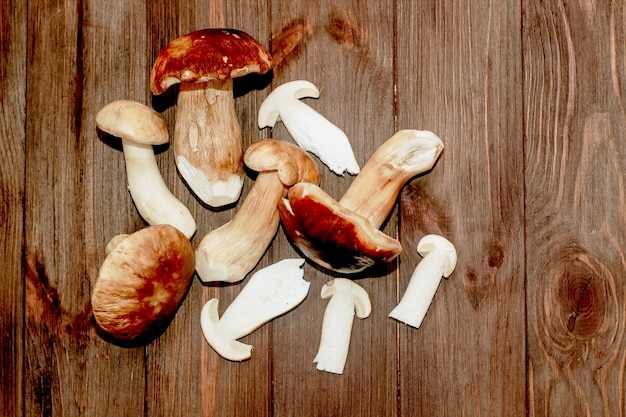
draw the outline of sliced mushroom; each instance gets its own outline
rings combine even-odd
[[[266,139],[255,142],[245,150],[244,161],[248,167],[258,172],[255,182],[237,212],[229,222],[210,232],[202,239],[196,249],[196,271],[203,282],[217,281],[234,282],[242,280],[257,264],[276,234],[280,221],[277,207],[278,203],[286,194],[289,186],[295,183],[303,181],[319,183],[319,174],[315,161],[303,150],[297,146],[288,142],[271,139]]]
[[[391,137],[375,152],[338,203],[320,188],[312,184],[300,183],[290,187],[286,199],[280,200],[279,211],[285,233],[304,255],[323,267],[342,273],[352,273],[359,272],[377,263],[387,262],[399,255],[402,249],[400,242],[383,233],[379,229],[391,211],[404,184],[410,179],[432,168],[444,148],[439,138],[430,131],[402,130]]]
[[[362,319],[368,317],[371,312],[371,304],[368,293],[354,281],[343,278],[335,278],[322,287],[321,295],[322,299],[331,298],[327,305],[323,318],[321,339],[319,348],[314,360],[318,370],[339,374],[343,373],[349,349],[354,316]]]
[[[239,121],[235,112],[232,79],[252,73],[265,73],[272,68],[271,55],[259,42],[244,32],[233,29],[203,29],[181,36],[170,43],[161,51],[152,68],[150,80],[151,89],[154,94],[160,94],[176,83],[181,83],[176,108],[174,138],[174,150],[178,169],[187,184],[200,200],[211,206],[218,207],[236,202],[242,190],[244,173],[242,162],[243,146]]]
[[[308,293],[310,283],[303,279],[304,274],[303,269],[304,259],[285,259],[260,270],[253,275],[242,290],[224,312],[220,319],[218,312],[218,299],[211,299],[204,306],[201,312],[201,326],[205,339],[220,356],[233,361],[242,361],[251,358],[252,346],[238,341],[271,320],[293,309],[303,301]]]
[[[152,145],[161,145],[169,142],[168,130],[164,119],[152,109],[140,103],[128,100],[117,100],[106,105],[98,112],[95,119],[97,127],[102,131],[121,139],[124,153],[128,186],[131,196],[140,215],[149,225],[169,224],[177,228],[190,239],[196,231],[196,223],[186,206],[173,195],[166,185],[159,170]]]
[[[258,128],[273,127],[277,121],[281,120],[296,143],[304,149],[318,156],[323,163],[332,171],[340,176],[345,172],[355,175],[359,173],[360,168],[355,158],[349,139],[343,131],[311,107],[299,100],[306,97],[319,98],[319,91],[313,83],[303,80],[296,80],[279,85],[268,95],[259,108],[258,119]]]
[[[430,234],[423,237],[418,243],[417,251],[423,258],[414,271],[400,303],[389,313],[390,317],[415,328],[419,328],[435,295],[442,277],[449,277],[455,269],[457,261],[457,254],[454,245],[442,236]]]
[[[100,329],[114,339],[125,341],[146,340],[162,331],[172,318],[184,299],[192,280],[194,269],[194,251],[189,239],[175,227],[168,225],[149,226],[129,235],[122,235],[118,238],[114,238],[108,248],[109,252],[102,264],[91,297],[92,310],[95,321]]]

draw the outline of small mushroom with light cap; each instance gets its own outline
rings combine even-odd
[[[430,131],[401,130],[388,139],[373,155],[354,180],[338,203],[320,188],[312,184],[302,183],[296,184],[289,189],[287,197],[280,202],[279,211],[285,233],[304,255],[321,266],[340,273],[357,273],[375,264],[390,261],[399,255],[402,249],[400,242],[379,230],[395,204],[399,193],[408,180],[431,169],[443,150],[443,142]]]
[[[448,278],[455,269],[457,261],[457,254],[454,245],[442,236],[430,234],[419,240],[417,248],[418,252],[423,258],[414,271],[400,303],[389,313],[389,317],[415,328],[419,328],[434,297],[442,277]]]
[[[195,31],[175,39],[160,52],[152,68],[150,79],[151,90],[156,95],[162,94],[172,85],[180,83],[175,116],[174,147],[177,168],[189,187],[202,202],[214,207],[226,206],[237,201],[242,190],[244,173],[242,162],[243,147],[240,124],[235,111],[232,78],[239,77],[252,73],[267,73],[272,67],[272,56],[259,42],[246,33],[238,30],[212,28]]]
[[[140,215],[149,225],[164,224],[169,224],[175,227],[185,234],[188,238],[192,237],[196,230],[196,222],[186,206],[174,196],[165,183],[158,168],[154,152],[153,145],[161,145],[169,142],[169,135],[166,123],[160,114],[144,104],[129,100],[118,100],[106,104],[97,114],[95,120],[97,128],[104,132],[121,139],[124,154],[129,192]]]
[[[321,338],[318,351],[314,359],[318,370],[339,374],[343,373],[349,349],[354,316],[362,319],[368,317],[371,312],[371,302],[366,291],[354,281],[344,278],[336,278],[326,283],[322,288],[321,295],[323,299],[330,298],[323,317]]]
[[[148,340],[158,334],[173,317],[184,299],[191,283],[194,271],[194,251],[189,239],[175,227],[168,225],[149,226],[131,234],[112,239],[112,243],[107,246],[109,252],[100,267],[97,280],[92,291],[91,301],[92,313],[98,328],[115,340],[126,341]]]
[[[260,270],[253,274],[243,289],[226,309],[220,319],[218,309],[219,300],[214,298],[205,303],[201,312],[201,326],[205,339],[218,354],[226,359],[233,361],[242,361],[251,358],[252,346],[238,341],[271,320],[297,307],[306,297],[309,291],[310,283],[303,279],[304,259],[285,259]]]
[[[258,117],[258,128],[273,127],[277,121],[281,120],[296,143],[304,149],[318,156],[323,163],[332,171],[338,175],[343,175],[344,171],[354,175],[359,174],[360,168],[355,158],[349,139],[343,131],[311,107],[299,100],[306,97],[318,98],[320,93],[314,84],[305,80],[296,80],[279,85],[266,97],[259,108]]]
[[[256,266],[277,232],[280,222],[277,204],[287,193],[288,187],[299,182],[319,183],[319,172],[313,158],[303,150],[294,144],[284,141],[272,139],[262,139],[247,147],[244,157],[245,165],[258,173],[250,190],[237,212],[229,222],[210,232],[201,240],[196,249],[196,271],[203,282],[219,281],[228,282],[236,282],[241,280]]]

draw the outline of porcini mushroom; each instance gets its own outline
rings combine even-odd
[[[285,233],[304,255],[323,267],[342,273],[352,273],[359,272],[377,263],[391,261],[402,251],[400,242],[378,230],[392,209],[403,186],[409,179],[432,168],[443,149],[443,142],[430,131],[401,130],[388,139],[373,155],[354,180],[338,203],[320,188],[312,184],[300,183],[290,187],[286,198],[279,203],[279,211]]]
[[[194,251],[189,239],[175,227],[168,225],[156,225],[147,227],[126,236],[123,235],[108,247],[110,251],[101,265],[91,298],[91,304],[93,316],[99,328],[116,340],[129,341],[149,338],[161,331],[177,311],[185,296],[192,281],[194,269]]]
[[[180,83],[175,117],[174,148],[178,170],[190,188],[201,201],[215,207],[227,205],[237,201],[242,190],[244,172],[242,164],[243,146],[239,121],[235,112],[232,79],[251,73],[265,73],[272,68],[271,55],[259,42],[244,32],[233,29],[217,29],[213,28],[195,31],[175,39],[162,50],[154,63],[150,77],[151,90],[156,95],[163,93],[172,85]]]
[[[314,360],[318,370],[339,374],[343,373],[349,349],[354,315],[362,319],[368,317],[371,312],[371,303],[367,292],[354,281],[343,278],[335,278],[327,283],[322,287],[321,296],[324,299],[331,297],[328,303],[323,317],[321,338],[319,348]]]
[[[96,125],[100,130],[121,139],[124,155],[129,192],[140,215],[150,225],[169,224],[175,227],[185,234],[188,238],[192,237],[196,230],[196,223],[187,207],[174,196],[165,183],[158,168],[154,152],[153,145],[161,145],[169,142],[169,135],[166,123],[161,115],[146,105],[130,100],[117,100],[107,104],[98,112],[95,119]]]
[[[303,259],[285,259],[262,269],[253,274],[246,285],[224,312],[220,319],[218,312],[218,299],[211,299],[203,307],[201,313],[201,326],[205,339],[220,356],[233,361],[242,361],[251,358],[252,346],[238,341],[271,320],[293,309],[303,301],[308,293],[310,283],[303,279]]]
[[[442,236],[430,234],[419,240],[417,248],[418,252],[423,258],[414,271],[411,277],[407,288],[399,304],[389,313],[389,317],[416,328],[420,327],[437,290],[442,277],[448,278],[455,269],[457,261],[457,254],[454,245]]]
[[[343,131],[318,112],[300,100],[306,97],[319,98],[319,91],[313,83],[305,80],[296,80],[279,85],[266,97],[259,108],[258,117],[258,128],[273,127],[277,121],[281,120],[296,143],[304,149],[318,156],[323,163],[332,171],[342,176],[344,172],[355,175],[359,173],[360,168],[356,160],[348,138]]]
[[[244,157],[245,164],[251,169],[258,172],[256,179],[239,209],[229,222],[210,232],[201,240],[196,249],[196,271],[203,282],[217,281],[232,282],[240,281],[254,268],[273,239],[278,229],[280,222],[277,206],[279,201],[286,195],[289,186],[302,181],[318,183],[320,178],[316,164],[310,155],[293,143],[273,139],[264,139],[254,143],[247,148]]]

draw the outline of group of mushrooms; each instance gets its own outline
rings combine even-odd
[[[369,295],[349,275],[397,257],[402,249],[400,242],[379,230],[395,204],[399,193],[406,181],[433,168],[443,149],[443,142],[430,131],[401,130],[388,139],[360,169],[345,133],[300,99],[306,97],[319,98],[317,86],[305,80],[290,81],[275,88],[261,104],[258,114],[259,130],[281,121],[296,143],[262,138],[243,150],[240,124],[235,113],[232,78],[252,73],[266,73],[273,67],[271,54],[253,38],[240,30],[211,28],[192,32],[171,42],[159,54],[150,73],[151,93],[158,95],[179,83],[173,139],[173,147],[177,169],[187,186],[202,203],[215,208],[237,204],[243,187],[245,167],[257,173],[253,185],[232,219],[203,237],[194,249],[190,240],[196,232],[196,223],[188,208],[173,195],[161,177],[152,146],[169,143],[168,126],[161,115],[148,106],[127,99],[106,104],[95,117],[98,130],[122,140],[129,192],[138,211],[148,226],[128,235],[115,236],[109,243],[92,294],[92,311],[98,329],[113,340],[134,341],[159,333],[173,317],[185,297],[195,271],[202,282],[240,282],[256,267],[282,224],[285,233],[301,254],[321,267],[348,276],[334,278],[323,286],[321,298],[330,298],[324,315],[319,350],[314,360],[319,370],[341,374],[346,363],[353,317],[367,318],[371,310]],[[304,280],[304,259],[285,259],[255,272],[220,318],[217,299],[209,300],[201,310],[201,329],[208,343],[222,357],[235,361],[250,359],[252,347],[237,340],[300,304],[308,294],[310,283]],[[411,326],[419,327],[442,277],[449,277],[456,265],[456,248],[442,236],[426,235],[417,246],[422,258],[402,299],[388,316]],[[336,175],[356,175],[345,194],[337,202],[319,187],[320,173],[312,153]]]

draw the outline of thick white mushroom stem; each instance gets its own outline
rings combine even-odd
[[[396,202],[398,194],[408,180],[431,169],[434,165],[442,151],[444,146],[440,138],[431,132],[407,129],[398,131],[377,149],[347,190],[339,202],[344,207],[368,219],[373,226],[380,227],[388,216]]]
[[[313,83],[303,80],[297,80],[282,84],[274,89],[266,98],[260,106],[258,116],[258,128],[274,127],[275,123],[280,120],[298,145],[307,151],[317,155],[320,159],[330,170],[339,175],[343,175],[344,171],[354,175],[359,173],[360,168],[356,160],[348,138],[344,132],[314,109],[298,99],[308,97],[319,98],[319,91]]]
[[[241,129],[235,110],[231,78],[221,81],[214,80],[202,83],[181,83],[176,110],[174,136],[174,149],[177,168],[189,187],[201,201],[213,207],[219,207],[231,204],[237,201],[242,190],[244,173],[242,159],[243,149]]]
[[[298,306],[306,298],[311,284],[303,279],[304,273],[303,269],[304,259],[285,259],[260,270],[253,275],[246,285],[224,312],[220,319],[218,311],[218,299],[211,299],[205,304],[201,312],[201,325],[204,337],[211,346],[220,356],[233,361],[242,361],[251,358],[252,346],[236,340],[248,335],[266,323]]]
[[[139,213],[146,222],[151,225],[166,224],[174,226],[190,239],[196,231],[196,223],[186,206],[173,195],[165,183],[160,173],[155,157],[152,145],[140,144],[126,140],[122,140],[128,186],[133,201]]]
[[[203,282],[221,281],[226,282],[236,282],[241,280],[254,268],[273,239],[279,226],[280,218],[276,208],[278,201],[286,195],[287,189],[281,182],[275,172],[260,172],[248,194],[235,215],[230,221],[207,234],[201,241],[196,249],[196,271]]]
[[[319,348],[314,360],[318,370],[339,374],[343,373],[347,359],[349,348],[354,317],[367,318],[371,312],[371,303],[367,292],[360,286],[351,280],[343,278],[335,278],[323,286],[321,293],[323,299],[332,297],[328,303],[323,318],[321,339]]]
[[[449,277],[455,269],[457,257],[454,245],[446,239],[437,235],[425,235],[418,244],[418,252],[424,257],[413,272],[407,288],[399,304],[389,313],[390,317],[415,328],[420,327],[435,295],[442,277]]]

